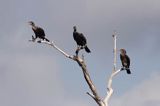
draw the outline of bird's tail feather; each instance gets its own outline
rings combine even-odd
[[[47,41],[50,42],[47,38],[43,38]]]
[[[89,53],[91,52],[89,48],[86,46],[85,45],[85,50],[88,54]]]
[[[127,74],[131,74],[131,72],[129,68],[126,69]]]

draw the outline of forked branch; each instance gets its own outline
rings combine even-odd
[[[57,50],[66,57],[75,61],[78,63],[82,70],[85,80],[87,83],[91,91],[91,93],[87,92],[87,94],[93,98],[99,106],[108,106],[108,102],[110,98],[113,93],[112,85],[112,81],[113,77],[119,73],[120,71],[121,70],[116,70],[116,35],[113,35],[114,41],[114,65],[113,70],[108,81],[107,92],[107,93],[104,99],[100,98],[100,97],[97,92],[96,88],[93,82],[92,81],[86,66],[85,61],[84,63],[84,58],[77,55],[73,55],[73,56],[68,54],[68,53],[65,52],[57,46],[56,45],[54,42],[50,42],[42,40],[36,42],[41,43],[43,43],[49,45]],[[35,41],[29,40],[33,42]]]
[[[43,41],[45,40],[39,40],[41,41],[37,41],[37,43],[43,43],[49,45],[57,50],[66,57],[73,60],[77,62],[81,68],[85,79],[89,87],[92,92],[93,96],[91,97],[95,99],[94,100],[98,103],[96,104],[99,104],[99,106],[105,106],[100,104],[102,104],[102,101],[101,101],[96,89],[96,88],[93,83],[91,79],[88,71],[86,67],[86,65],[83,59],[84,58],[82,58],[77,55],[76,56],[74,55],[72,56],[65,52],[57,46],[56,47],[55,43],[51,42]],[[30,41],[32,41],[31,39]]]

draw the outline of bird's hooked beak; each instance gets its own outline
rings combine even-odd
[[[32,26],[34,26],[35,25],[33,21],[29,21],[28,24]]]
[[[28,24],[31,25],[32,25],[31,21],[29,21]]]

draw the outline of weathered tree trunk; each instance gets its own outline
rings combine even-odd
[[[119,73],[120,72],[120,68],[119,70],[116,70],[116,62],[117,58],[116,60],[117,51],[116,44],[117,37],[114,33],[113,37],[114,43],[114,63],[112,72],[107,82],[108,83],[107,88],[106,95],[104,99],[99,96],[95,86],[90,77],[90,75],[88,71],[83,57],[82,58],[78,55],[75,56],[74,54],[73,56],[68,54],[61,49],[52,42],[42,41],[38,41],[38,43],[44,43],[51,46],[57,50],[66,57],[73,60],[74,61],[76,61],[81,68],[86,82],[87,82],[88,85],[90,90],[91,90],[91,93],[87,92],[88,95],[92,97],[99,106],[108,106],[108,104],[109,100],[113,93],[112,85],[112,81],[113,77]]]

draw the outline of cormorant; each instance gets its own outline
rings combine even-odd
[[[120,58],[123,68],[122,66],[121,70],[126,70],[127,74],[131,74],[130,67],[129,69],[130,65],[130,59],[127,54],[125,49],[120,49]]]
[[[89,53],[91,52],[89,48],[87,46],[87,41],[85,37],[82,33],[77,32],[76,26],[74,26],[73,29],[74,29],[73,33],[73,37],[76,42],[78,47],[77,46],[76,54],[78,55],[79,50],[81,49],[85,49],[86,52]]]
[[[32,30],[34,31],[35,35],[35,37],[32,36],[32,40],[34,41],[38,38],[43,39],[41,40],[45,40],[49,42],[50,41],[46,38],[45,37],[45,33],[43,29],[35,25],[33,21],[29,21],[28,23],[30,23],[28,24],[32,26]]]

